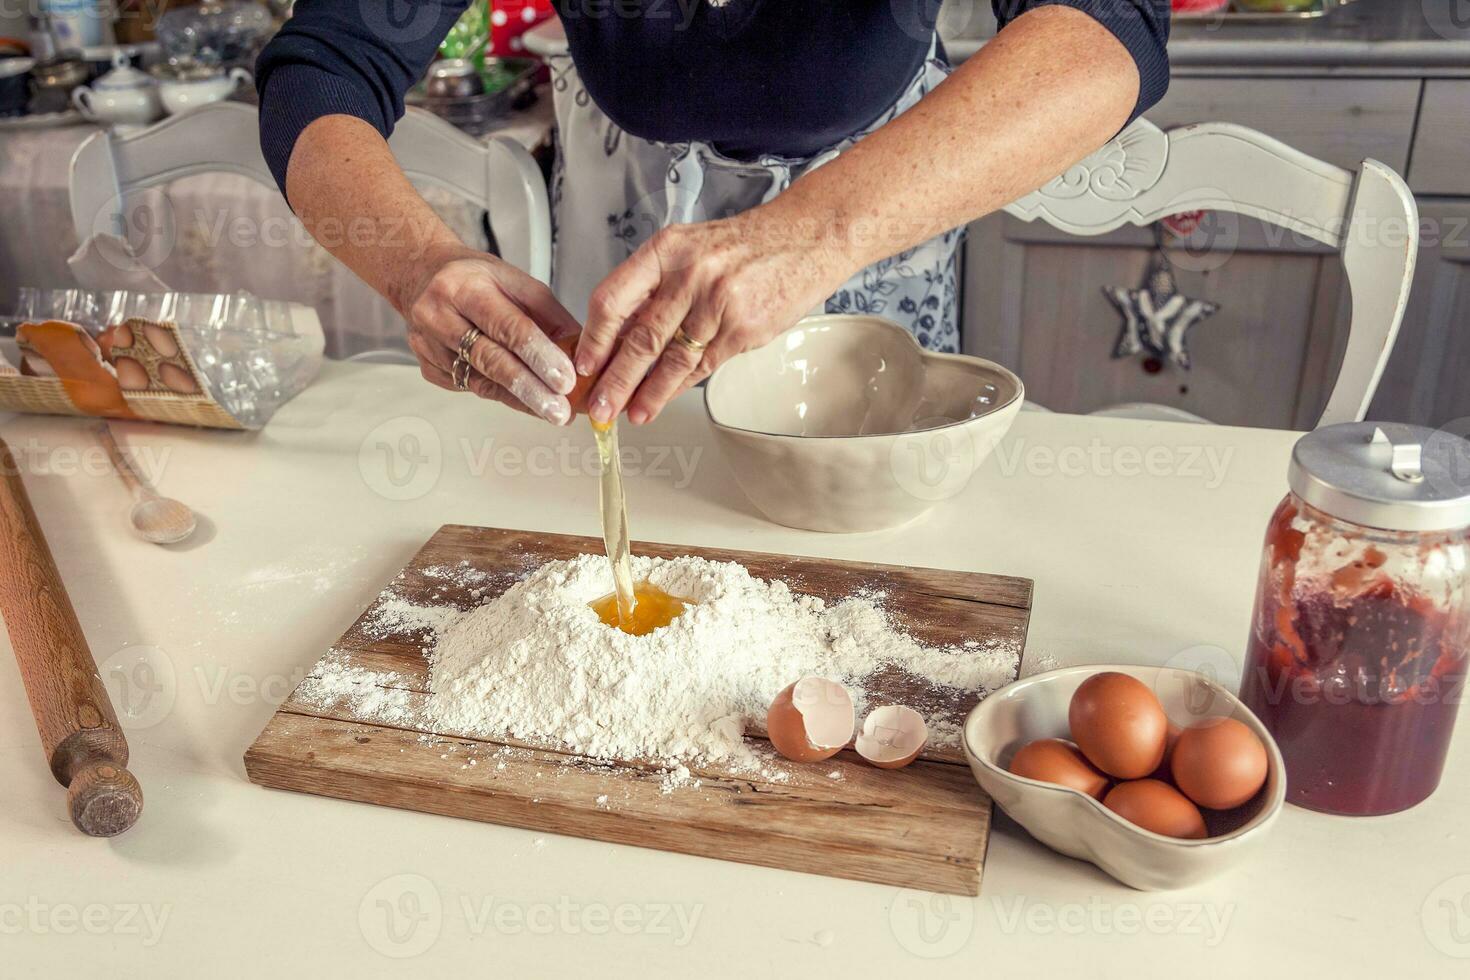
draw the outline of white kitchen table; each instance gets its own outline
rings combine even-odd
[[[439,525],[450,522],[596,534],[596,485],[585,427],[558,430],[490,404],[430,387],[410,368],[328,364],[320,380],[256,435],[125,424],[115,427],[168,494],[194,504],[204,517],[197,540],[171,551],[144,544],[126,530],[127,499],[78,419],[10,417],[0,430],[27,470],[26,483],[88,638],[129,727],[133,766],[148,800],[138,825],[114,841],[85,839],[67,821],[63,791],[48,774],[9,647],[0,656],[0,975],[157,977],[466,976],[910,976],[1064,977],[1464,976],[1470,954],[1470,721],[1462,728],[1439,794],[1405,815],[1353,821],[1287,807],[1257,860],[1198,888],[1172,893],[1135,893],[1088,865],[1052,854],[998,813],[979,899],[956,899],[263,789],[246,782],[241,756],[293,685]],[[652,426],[628,430],[630,515],[638,539],[1008,573],[1036,580],[1030,663],[1142,662],[1243,655],[1263,526],[1283,491],[1292,433],[1026,413],[962,494],[910,528],[835,537],[783,529],[760,520],[740,495],[713,440],[698,393],[688,394]],[[151,667],[113,676],[108,661]]]

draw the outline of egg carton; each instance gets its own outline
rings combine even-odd
[[[16,347],[21,363],[12,376],[0,376],[0,407],[23,412],[139,419],[222,428],[238,429],[244,427],[200,388],[197,372],[178,343],[176,327],[136,320],[111,328],[96,339],[80,324],[51,320],[22,323],[17,330]]]
[[[264,425],[277,408],[307,386],[319,370],[325,340],[314,310],[297,304],[262,300],[249,294],[205,294],[23,289],[17,313],[6,321],[16,329],[20,366],[14,378],[0,369],[0,407],[26,411],[96,414],[97,402],[79,406],[34,344],[20,338],[28,326],[57,321],[74,326],[82,343],[109,372],[130,417],[219,428],[254,429]],[[70,352],[73,373],[93,374],[74,348]]]
[[[153,395],[201,396],[202,388],[198,371],[181,343],[177,326],[134,317],[104,329],[99,340],[126,396],[131,398]]]

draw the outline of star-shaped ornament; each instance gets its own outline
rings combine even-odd
[[[1118,308],[1124,319],[1122,332],[1113,353],[1114,358],[1123,358],[1146,352],[1168,360],[1183,371],[1191,368],[1188,340],[1191,329],[1220,310],[1219,304],[1187,298],[1179,293],[1172,268],[1161,248],[1152,257],[1143,286],[1139,288],[1103,287],[1104,295]]]

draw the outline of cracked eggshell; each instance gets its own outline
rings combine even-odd
[[[808,676],[780,691],[770,706],[767,717],[767,734],[772,744],[781,755],[796,762],[813,762],[827,759],[839,752],[851,739],[855,722],[855,711],[851,695],[840,683],[820,677]]]
[[[921,715],[912,709],[898,705],[889,705],[874,709],[866,717],[855,744],[856,752],[873,766],[886,769],[902,768],[913,762],[927,741],[928,735],[927,727]]]
[[[593,384],[597,381],[597,376],[585,376],[578,374],[575,379],[574,387],[566,396],[569,402],[573,415],[587,414],[588,406],[588,397]],[[558,339],[555,343],[568,357],[573,359],[581,334],[574,334]]]

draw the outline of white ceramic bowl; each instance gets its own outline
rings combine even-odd
[[[1038,840],[1061,853],[1091,862],[1126,885],[1145,890],[1180,888],[1205,880],[1231,865],[1249,859],[1280,812],[1285,796],[1285,769],[1279,750],[1266,728],[1233,693],[1198,672],[1164,667],[1092,665],[1045,672],[1020,680],[983,700],[969,715],[963,731],[964,749],[975,777],[994,802]],[[1212,836],[1201,840],[1184,840],[1151,833],[1125,820],[1088,795],[1072,789],[1013,775],[1005,769],[1016,750],[1033,739],[1068,736],[1068,709],[1073,693],[1086,678],[1106,669],[1130,674],[1152,687],[1173,723],[1186,727],[1206,717],[1232,716],[1250,727],[1268,748],[1267,783],[1253,800],[1232,811],[1204,812]]]
[[[1010,427],[1024,400],[1021,379],[1000,365],[976,357],[926,352],[905,329],[878,317],[854,315],[809,316],[765,346],[730,359],[713,374],[705,389],[705,405],[738,484],[753,504],[773,522],[801,529],[838,532],[879,530],[905,524],[961,490]]]

